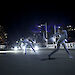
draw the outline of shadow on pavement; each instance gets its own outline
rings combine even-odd
[[[55,58],[49,58],[51,59],[47,58],[42,58],[41,61],[53,60],[57,59]]]

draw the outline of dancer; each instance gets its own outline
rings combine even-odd
[[[57,47],[53,52],[48,55],[49,59],[50,59],[50,58],[53,54],[59,50],[60,46],[61,43],[68,54],[70,59],[71,57],[72,59],[72,57],[66,46],[65,42],[65,38],[66,40],[68,38],[67,31],[62,29],[62,27],[60,27],[59,26],[58,31],[55,35],[54,33],[54,36],[60,36],[58,40],[57,41]]]
[[[25,45],[25,51],[24,51],[26,55],[27,51],[27,46],[30,46],[34,52],[35,52],[35,51],[32,44],[34,42],[28,37],[27,39],[23,39],[25,40],[23,41]]]

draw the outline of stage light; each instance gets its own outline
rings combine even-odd
[[[12,50],[15,48],[11,47],[11,51]]]
[[[54,37],[51,37],[50,39],[52,43],[56,41]]]
[[[66,38],[65,41],[66,42],[68,42]]]
[[[37,46],[35,46],[34,49],[37,50],[40,48]]]
[[[22,46],[22,49],[25,50],[25,46]]]
[[[20,47],[17,49],[22,49]]]
[[[17,46],[15,46],[14,49],[16,52],[18,50]]]

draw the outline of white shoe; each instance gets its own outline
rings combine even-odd
[[[68,57],[71,59],[74,57],[70,56]]]

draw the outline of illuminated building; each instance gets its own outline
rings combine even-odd
[[[3,44],[7,44],[7,34],[4,27],[1,25],[0,26],[0,45]]]
[[[75,40],[75,34],[74,36],[75,32],[75,26],[73,25],[68,25],[63,27],[65,28],[63,29],[66,29],[68,33],[68,42],[74,42]]]

